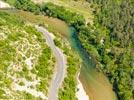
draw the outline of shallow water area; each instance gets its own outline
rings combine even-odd
[[[115,93],[112,88],[112,86],[106,76],[102,73],[97,71],[95,68],[96,65],[94,60],[90,57],[90,55],[86,53],[86,52],[82,47],[80,41],[78,39],[77,34],[75,30],[76,29],[70,28],[69,39],[70,42],[72,47],[73,47],[75,51],[76,49],[76,53],[77,51],[82,60],[82,64],[80,73],[79,78],[86,92],[89,97],[90,100],[117,100]]]

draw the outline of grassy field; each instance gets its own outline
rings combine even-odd
[[[92,13],[93,9],[89,6],[92,6],[87,2],[84,0],[72,1],[74,0],[32,0],[33,2],[41,4],[43,2],[51,2],[57,5],[62,6],[64,5],[65,8],[74,12],[75,12],[82,14],[85,18],[87,23],[88,22],[92,24],[93,24],[93,18],[94,18]]]

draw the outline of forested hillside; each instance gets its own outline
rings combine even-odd
[[[90,31],[86,34],[84,34],[89,44],[90,43],[91,44],[96,48],[99,55],[99,59],[97,61],[101,63],[102,66],[101,69],[109,78],[120,100],[133,100],[134,98],[134,8],[133,10],[134,5],[134,1],[132,0],[86,0],[91,3],[95,10],[94,11],[96,18],[94,21],[94,26],[89,26]],[[90,28],[92,27],[93,29]]]

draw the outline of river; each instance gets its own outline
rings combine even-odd
[[[98,72],[95,68],[96,65],[95,62],[90,56],[82,47],[80,42],[77,36],[77,34],[75,30],[76,29],[70,28],[69,39],[71,45],[74,49],[75,51],[76,49],[76,53],[77,51],[82,60],[82,64],[80,73],[79,78],[82,83],[82,84],[84,88],[84,89],[89,97],[90,100],[117,100],[115,93],[112,89],[112,86],[105,75],[100,72]]]

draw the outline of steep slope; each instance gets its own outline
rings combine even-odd
[[[87,51],[91,54],[91,49],[94,48],[94,52],[96,52],[96,56],[95,58],[98,63],[98,69],[104,72],[105,74],[113,85],[113,88],[117,95],[119,100],[133,100],[134,98],[134,8],[133,10],[134,5],[134,1],[132,0],[86,0],[91,3],[93,8],[95,9],[94,14],[97,17],[94,19],[94,23],[95,22],[93,26],[89,25],[87,32],[88,33],[84,33],[80,34],[80,37]]]
[[[48,89],[49,83],[53,72],[54,66],[55,61],[50,49],[47,45],[41,33],[37,32],[35,28],[31,25],[26,25],[22,20],[11,14],[10,14],[0,11],[0,62],[0,98],[3,99],[37,99],[35,98],[47,99]]]
[[[67,70],[66,73],[65,78],[61,85],[58,86],[60,86],[60,90],[58,89],[57,93],[59,97],[58,98],[62,100],[62,99],[67,98],[67,99],[72,98],[76,98],[76,94],[77,89],[76,84],[77,86],[77,80],[76,78],[77,72],[79,69],[80,64],[80,60],[77,54],[73,50],[70,46],[69,42],[66,39],[67,35],[69,32],[70,31],[67,25],[63,22],[62,21],[55,18],[50,18],[46,16],[45,17],[41,15],[35,15],[31,13],[22,11],[12,10],[4,10],[5,14],[9,14],[5,17],[5,16],[0,19],[2,19],[6,18],[7,17],[12,19],[14,18],[15,23],[19,22],[22,24],[16,25],[18,24],[14,25],[14,24],[11,19],[9,23],[10,24],[12,25],[11,28],[15,26],[21,33],[21,31],[20,29],[27,32],[26,36],[25,34],[27,40],[30,40],[30,44],[32,40],[30,39],[34,37],[34,33],[36,36],[40,38],[37,40],[33,40],[33,41],[41,43],[41,50],[44,49],[39,57],[39,50],[32,50],[37,53],[38,53],[38,61],[36,62],[36,66],[30,71],[40,77],[44,77],[40,83],[40,85],[35,85],[37,86],[37,90],[43,91],[41,95],[40,93],[40,96],[44,95],[47,96],[48,94],[48,87],[50,84],[48,86],[49,81],[51,78],[51,76],[54,71],[54,67],[55,59],[51,53],[50,52],[51,51],[49,47],[45,44],[43,43],[46,43],[44,39],[42,39],[42,37],[41,33],[38,33],[34,28],[35,25],[40,24],[41,24],[46,27],[49,31],[54,33],[55,36],[54,41],[55,45],[59,47],[66,56],[67,58],[67,69],[63,69],[66,70]],[[29,91],[28,91],[23,92],[24,90],[21,88],[22,93],[20,92],[16,98],[18,98],[19,95],[21,99],[31,99],[35,98],[37,92],[36,93],[32,91],[32,93]],[[26,62],[29,64],[30,62],[30,57]],[[24,75],[28,73],[22,73],[21,76],[26,76]],[[19,87],[16,83],[15,85],[18,86],[16,87],[20,89],[20,85]],[[5,22],[8,22],[8,19],[5,19]],[[21,59],[17,62],[21,61],[20,62],[24,59]],[[25,83],[21,82],[21,86],[22,85]],[[28,83],[31,84],[31,85],[36,83]],[[70,87],[70,83],[74,85],[72,85]],[[60,28],[62,25],[63,29]],[[17,37],[13,34],[12,36],[13,36]],[[3,22],[0,23],[3,25]],[[28,54],[32,52],[30,50],[30,52]],[[50,53],[51,54],[48,54],[46,53]],[[20,20],[24,19],[23,20],[23,21]],[[18,35],[18,34],[19,33],[15,34]],[[43,46],[44,44],[45,46],[45,47]],[[36,55],[35,52],[34,55]],[[30,88],[32,87],[33,89],[32,85]],[[25,89],[27,89],[26,86]],[[71,80],[76,80],[74,81]],[[67,89],[65,88],[68,87]],[[16,95],[15,91],[14,92]]]

